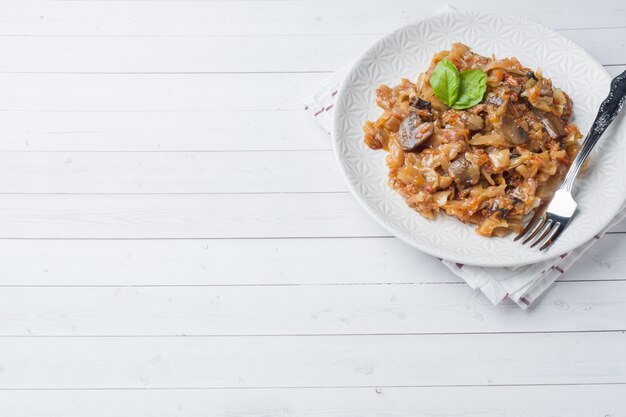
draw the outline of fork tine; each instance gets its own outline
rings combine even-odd
[[[514,238],[514,241],[517,241],[532,230],[537,226],[538,222],[543,216],[543,211],[539,210],[537,210],[534,215],[523,230]]]
[[[534,242],[531,246],[531,248],[533,248],[543,241],[550,233],[553,228],[554,224],[553,220],[548,219],[548,220],[544,229],[543,228],[544,231]]]
[[[540,220],[537,222],[537,226],[533,229],[531,234],[524,240],[522,244],[526,244],[532,240],[540,231],[542,231],[548,219],[544,216],[543,215]]]
[[[557,222],[553,229],[556,229],[543,246],[541,246],[539,250],[542,251],[548,249],[558,238],[565,228],[565,225],[563,225],[559,222]]]

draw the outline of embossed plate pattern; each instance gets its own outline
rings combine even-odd
[[[452,42],[463,42],[482,55],[494,54],[498,57],[516,56],[525,66],[542,69],[544,74],[571,96],[574,102],[575,121],[584,134],[592,123],[600,103],[607,95],[610,78],[602,66],[585,51],[567,38],[539,24],[511,16],[480,13],[450,12],[429,17],[401,28],[378,41],[354,65],[341,87],[335,107],[333,127],[333,145],[342,170],[354,195],[375,219],[398,238],[431,255],[465,264],[489,266],[514,266],[546,260],[566,253],[592,238],[606,226],[623,206],[626,194],[626,125],[618,121],[606,132],[593,153],[591,169],[575,185],[574,195],[579,205],[579,211],[569,227],[549,251],[540,252],[512,241],[512,236],[501,238],[485,238],[475,233],[474,227],[442,214],[434,220],[425,219],[406,205],[402,197],[386,185],[387,171],[384,161],[385,152],[369,150],[362,141],[362,123],[381,114],[374,100],[376,87],[383,83],[395,86],[403,76],[414,81],[418,74],[426,69],[434,52],[449,48]]]

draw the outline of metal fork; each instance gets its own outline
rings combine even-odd
[[[567,227],[575,214],[577,205],[571,194],[574,181],[589,154],[611,122],[615,119],[622,109],[626,100],[626,70],[612,80],[608,97],[602,102],[595,120],[584,142],[580,151],[572,163],[563,182],[556,191],[552,199],[547,206],[537,209],[533,217],[523,230],[514,240],[516,241],[526,236],[523,245],[532,242],[531,248],[543,243],[539,250],[545,250],[553,244]]]

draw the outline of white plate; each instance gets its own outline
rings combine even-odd
[[[559,87],[564,89],[573,99],[575,120],[584,135],[592,123],[601,102],[606,96],[611,79],[602,66],[585,51],[570,40],[543,26],[517,17],[479,13],[450,12],[432,16],[406,26],[386,36],[369,49],[355,64],[344,81],[335,105],[333,128],[333,144],[343,172],[353,193],[372,216],[398,238],[423,251],[437,257],[465,264],[488,266],[512,266],[533,263],[565,254],[593,237],[608,225],[624,204],[626,193],[626,125],[617,121],[604,135],[592,155],[593,163],[586,177],[577,179],[574,193],[580,210],[570,225],[550,250],[541,252],[512,241],[512,235],[504,238],[487,238],[476,234],[472,225],[466,225],[454,218],[441,214],[434,220],[426,219],[407,206],[401,196],[386,185],[387,169],[384,162],[385,152],[369,150],[362,140],[362,126],[365,121],[375,119],[381,112],[375,104],[375,88],[381,84],[396,85],[403,76],[414,81],[419,73],[425,71],[434,53],[449,48],[453,42],[463,42],[482,55],[502,57],[515,56],[526,66],[540,69]]]

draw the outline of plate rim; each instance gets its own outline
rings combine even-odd
[[[467,265],[490,267],[515,267],[540,263],[561,257],[584,244],[586,240],[582,242],[574,242],[557,253],[536,252],[547,255],[530,260],[522,259],[518,261],[493,261],[485,262],[460,257],[455,254],[443,254],[434,246],[420,246],[404,236],[404,232],[399,231],[392,225],[386,222],[370,208],[370,205],[356,189],[344,167],[344,163],[338,150],[339,111],[334,111],[331,127],[331,139],[333,151],[341,173],[351,193],[370,216],[381,226],[386,230],[392,233],[394,237],[416,249],[439,259]],[[340,84],[336,101],[336,110],[342,106],[342,98],[345,91],[345,87],[354,72],[381,43],[407,28],[421,23],[430,19],[447,15],[466,16],[499,17],[503,18],[516,19],[521,22],[539,26],[551,35],[555,35],[574,46],[599,68],[609,81],[613,78],[601,64],[586,50],[572,40],[553,29],[533,20],[505,13],[498,13],[475,11],[446,10],[440,12],[423,16],[397,28],[381,37],[368,47],[352,64]],[[598,234],[607,227],[619,212],[619,209],[594,229],[594,236]],[[622,200],[622,207],[626,202],[626,194]],[[620,127],[618,119],[615,124]]]

